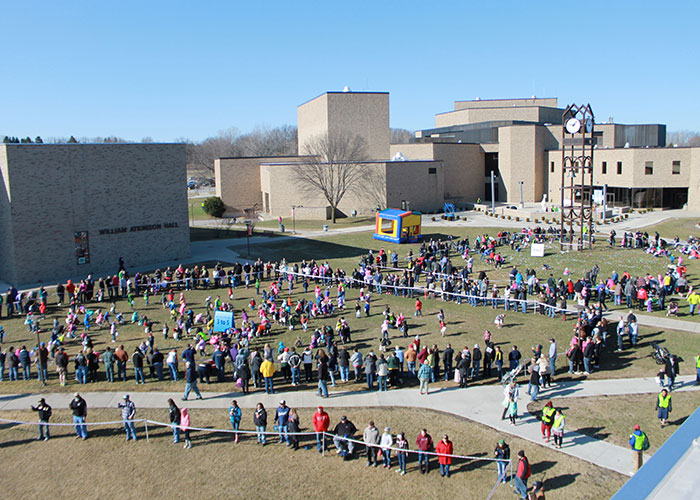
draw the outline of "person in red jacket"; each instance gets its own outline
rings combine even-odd
[[[324,411],[324,407],[319,406],[313,416],[312,422],[316,435],[317,446],[319,453],[323,453],[323,451],[326,447],[326,440],[325,433],[329,427],[330,419],[328,413]]]
[[[433,445],[432,437],[428,434],[426,429],[422,429],[419,435],[416,440],[416,444],[418,449],[418,458],[419,466],[421,473],[426,474],[429,472],[429,456],[426,452],[432,451]]]
[[[421,316],[422,318],[422,302],[417,297],[415,305],[415,309],[414,316]]]
[[[453,443],[449,439],[447,434],[445,434],[440,442],[437,444],[436,449],[438,456],[440,467],[441,476],[446,477],[450,477],[450,466],[452,462],[453,447]]]
[[[525,454],[524,450],[520,450],[517,454],[519,458],[515,480],[515,488],[518,493],[520,493],[522,499],[527,500],[527,481],[530,476],[530,466],[529,461]]]

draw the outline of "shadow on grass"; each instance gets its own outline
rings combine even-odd
[[[551,468],[558,463],[554,461],[542,461],[535,463],[531,464],[531,474],[533,475],[542,473],[547,470]]]
[[[565,487],[569,485],[574,483],[577,477],[580,476],[580,473],[575,473],[571,474],[565,474],[558,476],[548,478],[544,482],[544,487],[545,491],[549,491]]]
[[[584,427],[576,429],[576,432],[601,440],[605,440],[607,438],[611,435],[610,433],[602,432],[606,427]]]

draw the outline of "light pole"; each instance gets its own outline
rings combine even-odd
[[[251,226],[251,222],[247,220],[244,222],[246,223],[247,243],[247,256],[250,257],[250,244]]]
[[[490,173],[491,187],[491,205],[492,211],[491,209],[492,214],[495,214],[495,200],[494,179],[494,172],[492,169]]]
[[[520,207],[523,208],[524,208],[523,197],[523,186],[524,182],[523,181],[519,181],[520,191]]]
[[[303,206],[301,205],[292,205],[292,209],[293,227],[293,234],[296,234],[295,227],[295,216],[296,208],[303,208]]]

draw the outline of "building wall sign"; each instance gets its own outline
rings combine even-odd
[[[142,225],[137,225],[129,227],[120,227],[101,229],[99,231],[99,235],[122,234],[120,233],[135,232],[157,230],[173,228],[179,227],[177,222],[165,222],[165,223]]]

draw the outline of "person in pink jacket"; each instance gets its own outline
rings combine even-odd
[[[192,446],[189,429],[190,425],[190,416],[188,412],[187,408],[182,408],[181,412],[180,429],[184,432],[185,442],[184,448],[191,448]]]

